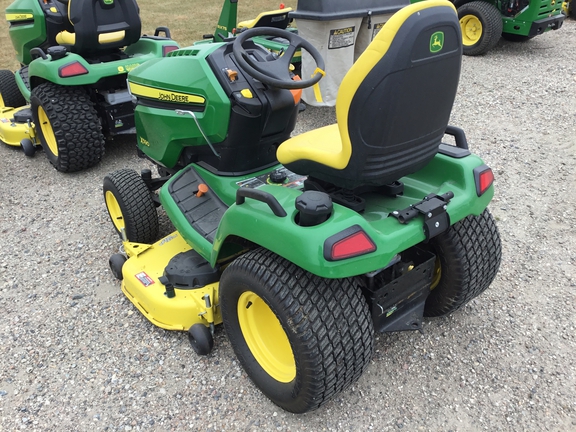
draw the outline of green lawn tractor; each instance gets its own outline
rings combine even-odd
[[[484,54],[495,46],[502,37],[507,40],[515,42],[521,42],[529,40],[550,30],[557,30],[562,26],[565,16],[562,12],[562,2],[554,0],[452,0],[457,8],[463,37],[463,54],[472,56]]]
[[[316,85],[324,72],[324,61],[311,44],[293,33],[267,27],[250,29],[231,40],[182,48],[143,65],[129,74],[129,87],[136,100],[135,114],[139,152],[157,164],[160,177],[123,168],[104,177],[104,199],[113,224],[123,241],[121,252],[110,256],[110,266],[128,300],[152,323],[167,330],[187,331],[193,349],[204,356],[212,351],[214,329],[221,322],[243,369],[264,394],[283,409],[299,414],[315,409],[356,381],[371,362],[375,332],[422,330],[424,318],[450,314],[484,291],[496,277],[502,255],[498,229],[487,207],[494,194],[492,169],[469,150],[464,130],[448,125],[461,70],[462,40],[456,8],[446,0],[431,0],[407,6],[394,14],[343,79],[336,105],[337,123],[289,138],[297,118],[299,89]],[[290,59],[301,48],[317,61],[316,74],[299,81],[290,72]],[[285,37],[289,42],[283,56],[274,55],[252,41],[255,37]],[[160,239],[157,207],[161,205],[177,230]]]
[[[141,36],[141,25],[138,6],[134,0],[16,0],[6,9],[6,18],[9,23],[9,32],[18,60],[22,66],[16,73],[6,70],[0,70],[0,140],[9,145],[22,147],[26,155],[32,156],[39,145],[43,147],[48,158],[57,170],[67,172],[82,170],[98,163],[104,155],[104,137],[125,133],[134,133],[133,105],[126,82],[128,72],[148,60],[162,57],[179,46],[170,39],[169,29],[162,27],[158,28],[153,36]]]

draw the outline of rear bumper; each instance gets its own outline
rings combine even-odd
[[[564,14],[559,14],[554,16],[548,17],[534,22],[531,27],[528,36],[536,36],[542,34],[549,29],[556,30],[560,28],[564,22],[565,16]]]

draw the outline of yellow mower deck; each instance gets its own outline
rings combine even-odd
[[[18,123],[14,122],[14,114],[24,109],[28,109],[29,105],[17,108],[5,107],[0,109],[0,140],[6,144],[12,146],[20,146],[20,142],[24,139],[29,138],[34,144],[36,141],[34,127],[32,123]]]
[[[200,288],[188,289],[182,289],[174,288],[175,296],[170,298],[165,294],[166,288],[158,279],[164,275],[164,270],[171,258],[177,254],[192,249],[178,233],[174,232],[152,245],[124,242],[124,248],[129,258],[122,267],[123,280],[121,288],[130,301],[155,325],[168,330],[188,330],[192,325],[199,323],[207,326],[211,324],[220,324],[222,320],[219,309],[218,288],[218,283],[210,284]]]

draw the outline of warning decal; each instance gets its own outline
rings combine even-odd
[[[355,37],[355,26],[345,27],[346,28],[336,29],[330,30],[329,42],[328,49],[335,49],[342,48],[354,45]]]
[[[382,28],[384,27],[385,23],[378,23],[373,26],[372,36],[371,40],[373,40]]]
[[[154,280],[144,272],[141,272],[135,275],[135,277],[146,287],[150,286],[150,285],[154,284]]]

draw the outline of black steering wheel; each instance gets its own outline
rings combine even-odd
[[[240,67],[246,71],[249,75],[265,84],[275,87],[285,89],[301,89],[313,86],[321,79],[324,74],[324,61],[321,55],[318,51],[312,44],[296,34],[285,30],[269,27],[257,27],[241,32],[235,39],[233,45],[233,53],[236,60]],[[281,56],[274,60],[264,61],[250,55],[243,46],[246,41],[257,36],[265,36],[280,37],[288,40],[289,44]],[[298,81],[292,80],[290,73],[290,65],[295,52],[300,48],[306,50],[311,56],[315,62],[317,67],[315,73],[311,78]]]

